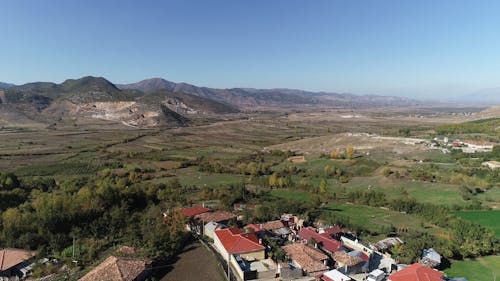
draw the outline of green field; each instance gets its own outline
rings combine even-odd
[[[381,227],[393,226],[397,228],[406,228],[421,231],[425,228],[430,232],[436,234],[445,234],[442,229],[435,226],[426,224],[423,220],[415,216],[394,211],[379,207],[373,207],[361,205],[345,204],[330,204],[323,210],[349,218],[350,222],[356,225],[369,225]],[[383,237],[371,237],[375,240]]]
[[[500,210],[493,210],[491,211],[463,211],[457,212],[457,215],[464,219],[469,220],[482,225],[482,226],[490,228],[494,230],[496,237],[500,238]]]
[[[444,272],[450,277],[466,277],[470,281],[486,281],[495,280],[494,277],[499,278],[500,274],[500,256],[491,256],[487,257],[479,258],[473,260],[453,261],[451,267]]]
[[[304,191],[298,190],[279,189],[275,189],[271,191],[271,195],[277,197],[281,198],[286,199],[301,201],[306,201],[310,200],[310,194]]]

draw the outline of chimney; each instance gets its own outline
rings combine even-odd
[[[263,245],[262,244],[262,239],[259,239],[259,244]]]

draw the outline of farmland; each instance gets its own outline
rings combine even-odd
[[[461,218],[475,222],[492,229],[495,231],[496,236],[500,238],[500,213],[499,209],[494,211],[461,211],[457,213]]]
[[[500,276],[500,256],[489,256],[475,259],[471,259],[462,261],[456,261],[452,262],[451,268],[445,270],[446,274],[449,276],[465,277],[469,280],[480,281],[487,281],[494,280]]]

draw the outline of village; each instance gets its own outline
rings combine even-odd
[[[324,225],[320,222],[311,223],[292,214],[283,214],[280,219],[259,223],[242,224],[245,218],[237,212],[256,206],[241,204],[234,204],[234,212],[216,210],[200,205],[179,209],[187,221],[185,228],[208,249],[213,253],[225,275],[226,280],[237,281],[253,280],[270,281],[274,280],[359,281],[467,281],[462,277],[449,278],[442,272],[436,269],[441,263],[441,255],[432,248],[425,249],[418,264],[399,264],[390,254],[391,248],[400,246],[405,243],[398,237],[388,237],[373,244],[360,241],[355,233],[346,228],[334,225]],[[80,281],[105,280],[151,280],[152,272],[152,261],[148,259],[134,258],[136,248],[123,246],[80,279]],[[36,252],[19,249],[2,249],[0,253],[0,281],[27,280],[53,280],[49,279],[34,279],[29,277],[35,264],[48,264],[58,262],[45,258],[36,260]]]
[[[450,278],[436,269],[441,263],[441,255],[432,248],[423,250],[420,261],[411,265],[401,264],[392,258],[389,249],[405,244],[399,237],[388,237],[373,244],[362,242],[351,230],[338,226],[324,225],[320,222],[310,223],[292,214],[283,214],[280,219],[261,223],[252,223],[237,227],[244,218],[234,213],[223,211],[216,211],[203,206],[194,206],[182,209],[182,213],[189,219],[186,228],[207,245],[219,259],[227,275],[227,280],[241,281],[246,280],[280,280],[357,281],[414,281],[465,281],[462,277]],[[255,207],[237,204],[235,210]]]

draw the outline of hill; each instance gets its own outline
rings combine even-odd
[[[488,88],[486,89],[482,89],[476,92],[466,95],[460,97],[455,100],[457,102],[461,102],[482,105],[500,105],[500,88]]]
[[[104,78],[87,76],[79,79],[69,79],[60,84],[48,82],[36,82],[13,87],[0,91],[0,102],[2,106],[0,110],[0,121],[6,125],[48,124],[56,122],[71,122],[88,123],[95,119],[112,122],[116,122],[136,127],[169,126],[185,126],[190,124],[189,117],[199,114],[214,114],[235,113],[239,110],[233,106],[195,95],[180,93],[175,93],[164,90],[155,91],[147,94],[133,89],[120,89]]]
[[[363,108],[393,106],[413,106],[421,104],[421,102],[403,97],[382,96],[370,95],[364,96],[349,94],[343,94],[323,92],[314,92],[291,89],[264,89],[242,88],[220,89],[197,86],[185,83],[177,83],[159,78],[153,78],[130,84],[125,84],[117,85],[120,89],[124,89],[128,90],[135,89],[146,93],[161,89],[176,93],[186,93],[226,103],[241,108],[254,108],[255,106],[272,107],[291,107],[298,108],[304,106],[326,107]]]
[[[6,89],[14,86],[14,84],[7,83],[1,82],[0,83],[0,89]]]

